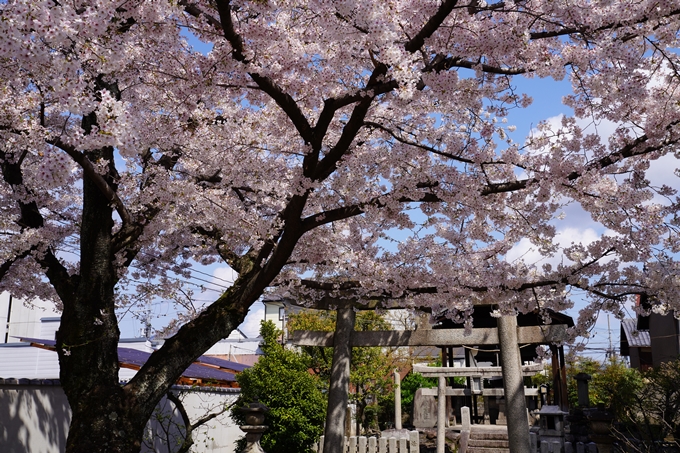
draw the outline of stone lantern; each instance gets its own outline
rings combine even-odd
[[[568,413],[561,410],[559,406],[553,405],[545,405],[538,412],[540,417],[539,426],[539,439],[542,446],[545,442],[546,448],[551,444],[553,445],[553,451],[563,451],[564,446],[565,426],[565,417]],[[559,450],[554,449],[554,445],[558,445]]]
[[[244,413],[246,424],[238,427],[246,433],[246,446],[242,453],[265,453],[260,444],[260,440],[264,432],[268,430],[268,426],[264,425],[266,413],[270,410],[256,399],[250,405],[242,407],[239,410]]]

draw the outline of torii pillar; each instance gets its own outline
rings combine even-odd
[[[343,453],[344,446],[345,422],[348,400],[350,373],[351,351],[351,337],[354,329],[356,315],[353,308],[337,308],[336,328],[333,340],[333,353],[327,411],[324,442],[323,449],[324,453]]]
[[[517,315],[499,317],[497,324],[500,348],[501,361],[503,370],[503,383],[506,406],[506,412],[509,446],[511,453],[531,453],[531,448],[529,431],[520,352],[518,344],[517,327]]]

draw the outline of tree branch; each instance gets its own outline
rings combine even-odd
[[[1,281],[14,263],[24,258],[30,254],[35,248],[31,247],[17,255],[11,259],[7,260],[0,265],[0,281]]]
[[[363,125],[382,130],[401,143],[419,148],[437,155],[448,158],[463,163],[473,164],[475,161],[441,151],[431,146],[425,145],[407,140],[398,135],[390,129],[378,123],[370,121],[365,121]]]
[[[423,72],[442,71],[448,70],[454,67],[470,69],[478,69],[486,73],[501,75],[517,75],[524,74],[531,71],[525,68],[506,68],[493,66],[479,62],[475,62],[462,59],[458,57],[447,57],[443,58],[436,58],[427,66],[423,68]]]
[[[405,44],[405,49],[409,52],[413,53],[420,49],[423,45],[425,40],[434,34],[434,33],[441,25],[457,4],[457,0],[444,0],[437,11],[421,29],[418,33]]]
[[[102,175],[97,172],[88,158],[82,153],[78,151],[72,146],[64,143],[59,137],[47,140],[48,143],[66,152],[75,162],[79,164],[86,176],[91,179],[107,200],[113,204],[124,225],[132,223],[132,219],[126,207],[116,192],[107,182]]]
[[[242,257],[236,254],[234,251],[227,247],[226,243],[222,239],[223,235],[222,232],[215,228],[208,229],[203,226],[195,226],[194,232],[215,242],[217,251],[221,258],[233,269],[239,274],[243,272],[242,265]]]
[[[35,256],[36,261],[46,270],[46,275],[63,301],[66,297],[70,297],[74,291],[75,277],[71,277],[66,269],[49,248],[43,252],[44,257]],[[22,231],[29,229],[38,229],[44,227],[44,219],[35,201],[25,202],[17,200],[21,215],[17,222]],[[21,169],[22,158],[17,162],[10,162],[5,152],[0,150],[0,166],[4,180],[12,189],[16,193],[19,188],[26,189],[23,182],[23,173]],[[35,245],[13,259],[3,263],[0,279],[6,274],[13,263],[37,250],[39,246]]]
[[[335,145],[319,163],[312,179],[319,181],[323,181],[335,171],[340,160],[347,152],[353,141],[364,123],[365,117],[373,100],[377,94],[369,92],[375,87],[379,85],[379,81],[387,72],[387,66],[383,64],[379,64],[374,70],[364,90],[366,94],[363,100],[358,103],[353,110],[349,120],[344,127],[340,137]]]
[[[389,193],[380,197],[376,197],[363,203],[336,208],[311,215],[303,219],[301,223],[302,232],[307,232],[322,225],[342,220],[360,215],[365,212],[364,208],[367,206],[375,206],[382,209],[386,204],[382,199],[390,197]],[[443,200],[435,194],[427,192],[418,198],[408,197],[401,197],[397,200],[401,203],[426,202],[440,202]],[[419,188],[429,188],[436,187],[438,183],[423,183],[418,185]]]
[[[222,31],[222,25],[220,21],[211,15],[200,9],[197,5],[193,4],[186,0],[180,0],[178,3],[179,6],[183,6],[185,11],[192,16],[197,17],[203,16],[207,19],[208,23],[214,27],[218,31]]]

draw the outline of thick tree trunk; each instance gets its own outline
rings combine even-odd
[[[70,453],[139,452],[145,423],[144,410],[128,398],[119,382],[117,348],[120,334],[115,314],[114,293],[116,278],[112,262],[111,240],[113,223],[111,207],[92,182],[85,178],[83,185],[83,212],[81,228],[81,266],[80,279],[73,299],[65,301],[60,329],[57,333],[58,352],[60,360],[60,379],[73,413],[65,450]],[[109,149],[96,152],[102,158],[113,158],[113,151]]]
[[[121,387],[117,389],[106,388],[96,389],[92,395],[80,396],[75,404],[70,404],[74,410],[67,440],[66,453],[140,453],[146,420],[142,421],[136,413],[136,409],[132,411]]]
[[[93,181],[85,175],[83,179],[83,205],[80,236],[80,275],[73,288],[74,294],[68,295],[61,294],[64,305],[60,328],[57,334],[57,350],[60,362],[60,380],[72,410],[72,419],[67,440],[66,452],[71,453],[113,453],[126,453],[139,452],[145,423],[153,410],[128,397],[120,384],[118,375],[119,367],[117,348],[120,334],[115,313],[115,300],[114,291],[117,280],[112,246],[113,228],[113,212],[109,201]],[[104,160],[113,162],[115,151],[111,148],[103,148],[84,153],[93,162]],[[97,122],[96,117],[94,113],[84,117],[82,121],[83,128],[87,134]],[[112,165],[104,177],[115,188]],[[117,95],[116,84],[103,87]]]

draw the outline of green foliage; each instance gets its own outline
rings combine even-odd
[[[574,407],[578,405],[577,383],[573,376],[579,373],[588,373],[592,378],[589,384],[589,399],[592,406],[600,404],[612,409],[619,420],[627,419],[630,408],[634,403],[636,397],[642,386],[642,378],[639,372],[635,369],[628,368],[627,364],[622,360],[614,359],[602,364],[588,357],[579,357],[574,361],[570,361],[568,368],[568,396],[570,405]]]
[[[427,378],[418,373],[411,372],[401,381],[401,396],[402,406],[407,408],[411,406],[416,392],[418,388],[432,388],[437,386],[437,378]]]
[[[281,334],[276,329],[273,322],[263,322],[260,333],[264,340],[261,348],[264,354],[254,366],[238,375],[237,379],[241,389],[241,394],[232,415],[239,424],[244,424],[244,416],[237,408],[248,404],[257,399],[270,408],[267,418],[267,423],[270,428],[268,432],[263,435],[261,443],[265,451],[281,453],[298,453],[309,451],[313,442],[317,441],[322,432],[325,418],[327,401],[321,390],[322,385],[317,377],[309,373],[306,358],[297,352],[286,349],[277,342],[277,337]]]
[[[673,436],[680,440],[680,360],[664,363],[660,367],[642,372],[630,368],[622,361],[613,359],[603,364],[586,357],[579,357],[568,363],[570,404],[575,406],[577,402],[576,381],[572,378],[581,371],[592,376],[589,387],[590,405],[603,404],[612,410],[617,420],[623,424],[621,430],[616,432],[617,439],[625,444],[635,445],[629,441],[631,436],[648,442],[644,448],[652,452],[658,447],[654,442]]]

